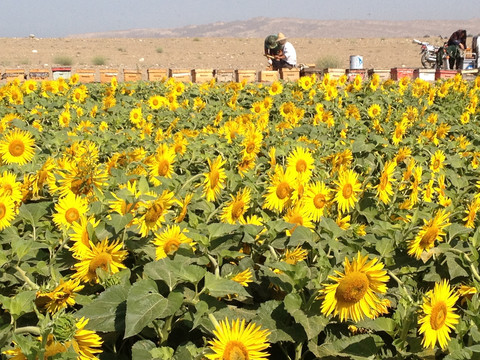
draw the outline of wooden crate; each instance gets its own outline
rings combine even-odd
[[[434,69],[415,69],[414,72],[414,76],[415,78],[419,78],[425,81],[431,82],[435,82],[435,76],[436,70]]]
[[[323,72],[324,76],[326,74],[330,74],[330,78],[333,79],[338,79],[346,73],[345,69],[335,68],[325,68]]]
[[[300,70],[295,68],[291,69],[282,68],[281,70],[280,68],[280,79],[287,81],[295,81],[299,79],[300,75]]]
[[[458,70],[449,70],[437,69],[435,73],[435,80],[442,79],[447,79],[455,77],[458,72]]]
[[[142,72],[139,70],[132,70],[124,69],[123,72],[124,80],[125,82],[132,81],[141,81],[142,79]]]
[[[4,73],[2,75],[2,79],[4,79],[8,81],[12,81],[16,79],[20,80],[21,81],[25,80],[26,77],[24,69],[6,69]]]
[[[60,78],[66,79],[70,79],[71,75],[71,67],[54,67],[50,70],[52,70],[52,76],[53,80],[57,80]]]
[[[187,69],[169,69],[169,76],[170,78],[174,78],[178,81],[185,82],[190,82],[191,80],[191,71]]]
[[[193,69],[191,70],[192,82],[197,83],[202,83],[211,81],[214,77],[213,73],[213,69]]]
[[[236,70],[235,71],[235,81],[240,82],[244,81],[249,82],[255,82],[257,78],[257,71],[255,70],[250,70],[238,69]]]
[[[78,69],[75,71],[77,75],[78,73],[78,81],[82,83],[91,83],[95,82],[95,70],[93,69]]]
[[[407,77],[413,79],[414,77],[414,69],[412,68],[392,68],[391,71],[391,79],[394,80],[399,80],[405,77]]]
[[[391,69],[369,69],[368,72],[369,77],[371,77],[375,74],[377,74],[378,75],[380,80],[382,81],[389,80],[391,77]]]
[[[469,69],[467,70],[461,70],[461,74],[463,79],[469,81],[475,80],[475,79],[479,74],[479,69]]]
[[[113,78],[117,78],[118,81],[118,75],[119,71],[116,69],[101,69],[100,72],[100,82],[103,83],[110,83]]]
[[[368,74],[367,69],[348,69],[346,70],[347,80],[349,81],[353,81],[356,77],[358,74],[362,79],[362,80],[367,78]]]
[[[31,69],[29,72],[29,79],[36,80],[44,80],[49,78],[50,77],[50,73],[49,70],[45,69]]]
[[[231,69],[217,69],[214,71],[214,75],[218,83],[219,82],[231,82],[235,81],[235,70]]]
[[[155,68],[150,68],[152,69],[147,69],[148,80],[151,81],[162,81],[166,79],[168,77],[168,73],[167,69]]]
[[[323,69],[313,67],[309,67],[300,70],[300,76],[307,76],[316,75],[316,76],[319,80],[323,74]]]
[[[263,70],[258,72],[258,81],[261,82],[273,82],[279,80],[279,72],[276,70]]]

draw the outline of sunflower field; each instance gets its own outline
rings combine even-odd
[[[159,82],[141,82],[81,84],[75,74],[70,80],[12,81],[0,88],[0,352],[5,359],[206,359],[247,360],[276,359],[480,359],[480,284],[479,263],[480,235],[478,213],[480,209],[480,77],[467,82],[460,76],[432,83],[410,78],[381,81],[377,74],[368,79],[326,76],[305,76],[294,82],[252,83],[181,83],[172,78]]]

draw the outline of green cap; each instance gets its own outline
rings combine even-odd
[[[278,45],[276,41],[277,39],[277,35],[269,35],[265,40],[265,47],[266,47],[270,49],[275,49]]]

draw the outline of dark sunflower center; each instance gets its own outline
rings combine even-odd
[[[300,173],[305,172],[307,168],[307,164],[305,160],[301,159],[296,163],[296,171]]]
[[[228,342],[223,353],[222,360],[247,360],[249,359],[249,355],[245,345],[241,342],[233,340]]]
[[[9,153],[13,156],[17,157],[22,155],[24,153],[25,149],[25,144],[20,140],[16,139],[12,141],[11,141],[9,145]]]
[[[435,159],[433,163],[433,170],[438,170],[441,164],[440,160],[439,159]]]
[[[232,212],[231,210],[232,218],[236,219],[240,218],[243,214],[245,205],[243,201],[239,200],[241,201],[236,201],[232,206]]]
[[[165,243],[163,248],[164,248],[165,253],[169,255],[175,253],[178,249],[180,245],[180,242],[176,239],[170,239]]]
[[[0,220],[4,218],[5,216],[7,211],[6,210],[6,206],[2,203],[0,203]]]
[[[349,199],[353,192],[353,188],[352,185],[348,183],[349,184],[345,184],[342,190],[342,194],[344,198]]]
[[[433,308],[431,314],[430,320],[430,324],[433,330],[438,330],[438,329],[442,328],[445,323],[447,315],[447,308],[445,303],[443,302],[438,302]]]
[[[431,245],[435,240],[438,234],[438,229],[435,227],[430,227],[425,233],[422,237],[421,242],[420,240],[420,245],[425,247]]]
[[[112,258],[110,254],[103,252],[102,252],[98,254],[90,261],[88,273],[95,274],[97,268],[101,268],[106,271],[110,270],[109,269],[109,265],[112,261]]]
[[[158,203],[154,204],[153,204],[151,208],[149,209],[145,215],[145,221],[149,223],[154,223],[160,218],[163,213],[163,206],[160,204],[156,204]]]
[[[248,153],[252,153],[255,149],[255,144],[251,142],[250,142],[246,148],[246,152]]]
[[[314,197],[313,202],[314,204],[317,209],[321,209],[325,206],[326,200],[325,195],[321,194],[318,194]]]
[[[219,181],[220,176],[218,171],[216,170],[212,170],[210,173],[209,177],[210,179],[210,188],[213,189],[216,187]]]
[[[282,182],[277,186],[276,193],[277,197],[282,200],[286,198],[289,194],[290,192],[290,187],[288,183],[286,182]]]
[[[168,173],[170,168],[170,164],[168,160],[163,159],[159,162],[158,167],[158,175],[161,176],[166,176]]]
[[[364,273],[360,272],[353,272],[348,274],[342,279],[341,279],[336,291],[335,296],[337,299],[339,301],[347,303],[356,303],[362,299],[367,291],[369,286],[369,282],[368,278]]]

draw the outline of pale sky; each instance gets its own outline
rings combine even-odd
[[[475,0],[328,0],[171,0],[24,0],[0,0],[0,37],[25,37],[31,34],[41,38],[52,37],[64,37],[74,34],[144,28],[155,28],[168,29],[192,25],[199,25],[222,21],[227,22],[238,20],[247,20],[255,17],[315,19],[322,20],[362,19],[369,20],[467,20],[480,17],[480,1]],[[473,32],[479,32],[480,29],[472,29]]]

